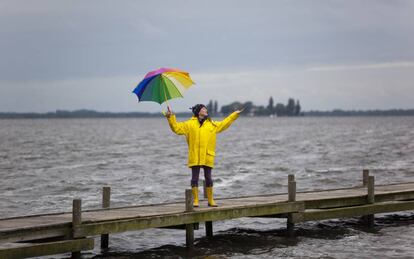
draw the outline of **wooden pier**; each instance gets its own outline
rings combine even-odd
[[[189,249],[193,247],[194,231],[198,229],[199,223],[205,223],[206,236],[213,236],[213,221],[247,217],[271,217],[287,219],[287,235],[294,235],[294,225],[301,222],[338,218],[362,216],[368,225],[374,225],[374,214],[414,210],[414,183],[400,183],[384,185],[374,185],[374,177],[369,175],[368,171],[364,170],[361,185],[356,187],[331,190],[300,192],[296,192],[296,182],[293,175],[289,175],[288,182],[288,193],[220,199],[216,199],[220,207],[207,207],[202,201],[199,208],[193,208],[191,190],[185,190],[186,200],[182,202],[161,204],[110,208],[110,187],[104,187],[102,209],[88,210],[81,210],[81,200],[77,199],[73,200],[72,213],[55,213],[0,219],[0,258],[21,258],[66,253],[71,252],[73,258],[79,258],[81,250],[90,250],[94,248],[94,237],[101,235],[101,248],[107,248],[109,244],[109,234],[153,228],[173,228],[184,229],[186,233],[186,244]]]

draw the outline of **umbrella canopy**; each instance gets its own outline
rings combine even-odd
[[[137,95],[139,102],[144,101],[153,101],[161,104],[166,101],[175,98],[179,97],[183,97],[184,91],[191,87],[194,83],[190,77],[188,72],[182,71],[177,69],[167,68],[161,68],[154,71],[149,72],[133,91]]]

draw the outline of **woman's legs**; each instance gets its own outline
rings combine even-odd
[[[199,177],[200,170],[200,166],[193,166],[192,168],[191,166],[192,173],[191,186],[194,187],[198,187]]]
[[[208,201],[208,205],[211,206],[216,207],[217,205],[214,200],[213,197],[213,187],[212,172],[212,168],[207,166],[202,166],[204,170],[204,175],[206,184],[206,188]],[[192,172],[192,176],[191,183],[194,200],[193,204],[195,208],[199,206],[198,193],[198,189],[199,175],[201,166],[194,166],[192,167],[191,168]]]
[[[204,168],[204,175],[205,177],[206,187],[211,187],[213,186],[212,173],[212,168],[207,166],[202,167]]]
[[[199,207],[198,190],[198,186],[200,167],[198,166],[193,166],[192,168],[191,166],[192,174],[191,185],[192,189],[193,199],[193,206],[195,207]]]
[[[208,206],[215,207],[217,207],[217,205],[214,200],[213,197],[213,187],[212,172],[212,168],[207,166],[204,166],[204,172],[206,185],[206,189],[208,201]]]

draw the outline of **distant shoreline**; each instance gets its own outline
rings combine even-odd
[[[164,116],[160,113],[140,112],[102,112],[91,110],[83,110],[67,111],[59,110],[55,112],[39,113],[27,113],[5,112],[0,112],[0,119],[36,119],[49,118],[47,119],[60,118],[155,118]],[[344,110],[322,111],[305,111],[300,115],[307,117],[358,117],[369,116],[367,117],[376,116],[414,116],[414,109],[392,109],[388,110],[352,110],[348,111]],[[177,117],[190,117],[192,114],[188,112],[183,112],[179,113],[176,113]],[[255,117],[269,117],[269,115],[261,116],[253,116]]]
[[[304,112],[304,116],[311,117],[322,117],[333,116],[337,117],[344,116],[342,117],[359,116],[414,116],[414,109],[400,109],[378,110],[344,110],[336,109],[332,111],[310,111]]]

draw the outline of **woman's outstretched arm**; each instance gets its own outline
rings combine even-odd
[[[187,133],[187,128],[185,123],[183,122],[178,122],[177,123],[175,114],[171,111],[170,107],[168,105],[168,110],[166,114],[167,119],[170,127],[173,132],[179,135],[183,135]]]
[[[244,109],[239,109],[241,110],[237,110],[232,113],[223,120],[215,123],[217,126],[217,133],[219,133],[225,130],[238,118],[240,114]]]

